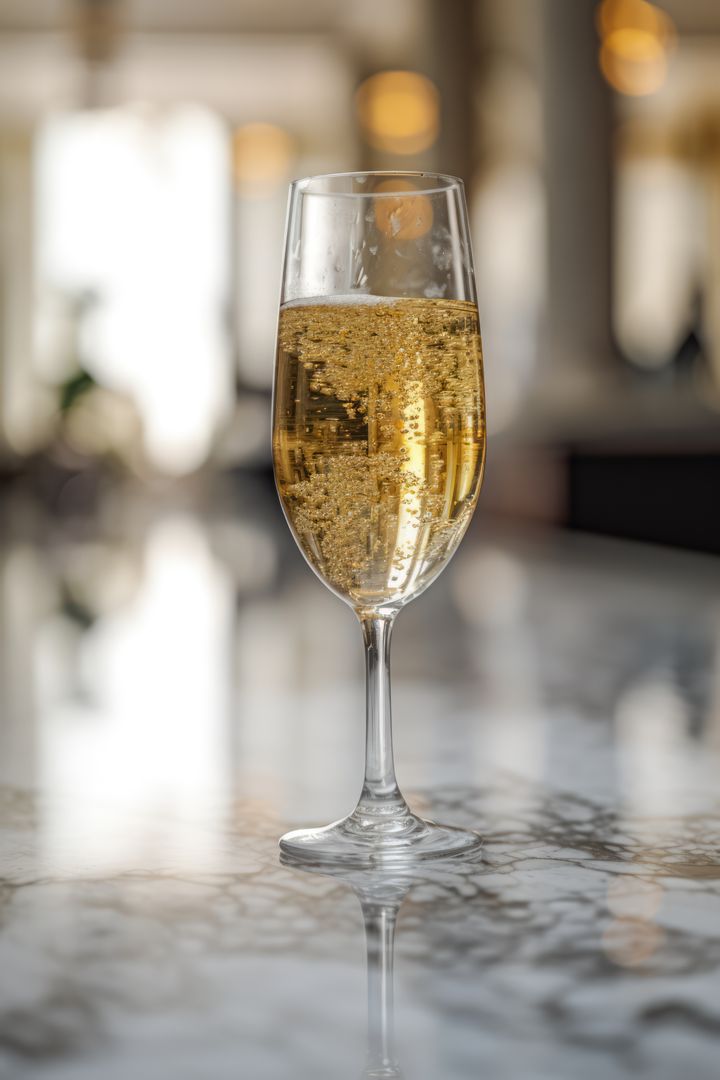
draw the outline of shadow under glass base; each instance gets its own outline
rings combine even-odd
[[[325,827],[291,831],[280,838],[279,845],[284,856],[293,861],[320,866],[344,866],[360,868],[404,867],[420,861],[459,856],[478,850],[483,844],[481,836],[474,832],[421,819],[405,808],[400,814],[396,812],[385,816],[359,807],[350,816]]]

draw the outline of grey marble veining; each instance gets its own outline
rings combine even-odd
[[[524,812],[500,818],[486,807],[520,782],[509,776],[493,788],[438,791],[428,800],[438,817],[481,828],[487,839],[480,857],[425,870],[409,884],[397,918],[395,987],[397,1056],[405,1077],[493,1075],[500,1076],[716,1076],[720,1012],[720,826],[716,808],[679,818],[633,820],[576,795],[527,789]],[[45,872],[37,843],[37,807],[30,797],[5,791],[1,811],[6,854],[2,906],[0,1029],[2,1076],[189,1076],[320,1077],[360,1073],[365,1053],[364,950],[362,920],[349,881],[279,866],[275,842],[281,823],[238,805],[223,836],[221,859],[212,871],[173,866],[173,857],[106,876],[75,860],[71,873]]]
[[[473,537],[434,589],[399,620],[395,653],[398,771],[413,805],[431,817],[479,829],[486,843],[472,861],[449,861],[405,878],[314,874],[279,863],[276,838],[289,824],[323,822],[348,810],[358,789],[362,737],[359,645],[351,618],[287,553],[281,531],[267,533],[281,554],[265,584],[239,583],[223,535],[185,519],[151,529],[133,588],[126,549],[105,552],[118,594],[91,579],[92,564],[41,575],[33,543],[4,551],[0,608],[3,674],[0,775],[0,1076],[4,1080],[329,1079],[375,1075],[381,1041],[393,1064],[384,1073],[414,1080],[678,1079],[709,1080],[720,1072],[720,607],[718,566],[707,560],[572,538]],[[59,600],[71,586],[86,604],[82,619]]]

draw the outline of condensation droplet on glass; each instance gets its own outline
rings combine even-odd
[[[447,270],[451,266],[452,260],[452,255],[450,249],[439,243],[434,243],[432,247],[433,262],[438,269]]]

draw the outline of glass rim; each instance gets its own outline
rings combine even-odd
[[[312,175],[294,180],[290,183],[290,190],[304,195],[334,198],[370,198],[374,199],[393,198],[414,194],[425,196],[442,194],[452,190],[464,190],[464,182],[460,177],[431,171],[407,170],[396,169],[392,170],[361,170]],[[399,191],[314,191],[309,188],[314,182],[328,180],[350,178],[368,178],[371,177],[400,177],[429,179],[436,182],[436,186],[407,192]]]

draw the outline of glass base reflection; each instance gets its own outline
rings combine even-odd
[[[298,866],[294,859],[282,853],[279,862],[305,872],[319,874],[351,886],[360,903],[365,927],[367,984],[367,1055],[365,1068],[361,1075],[364,1080],[400,1080],[405,1075],[400,1068],[395,1042],[394,1017],[394,944],[398,914],[405,898],[415,885],[421,886],[429,884],[441,890],[449,889],[456,896],[457,875],[463,875],[463,864],[457,861],[438,865],[427,862],[421,871],[408,865],[388,874],[385,866],[382,873],[339,867],[331,870],[306,863]],[[472,836],[476,842],[480,839],[476,834],[463,834],[461,830],[437,826],[439,832]],[[326,833],[337,826],[324,830],[315,830],[316,835]],[[432,828],[432,824],[415,819],[421,825]],[[470,858],[468,864],[479,861]]]

